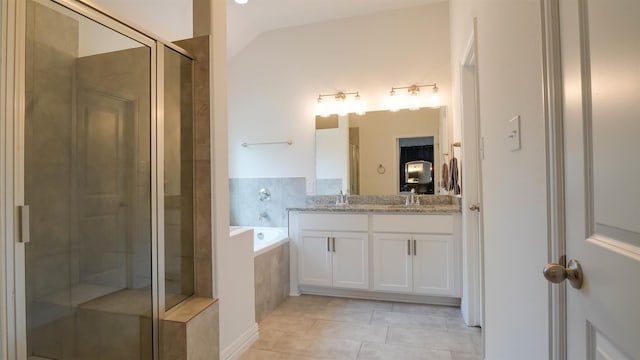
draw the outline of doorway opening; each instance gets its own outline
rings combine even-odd
[[[407,192],[414,192],[418,194],[434,194],[434,171],[433,167],[434,159],[434,136],[426,137],[398,138],[399,168],[399,189],[400,193]]]

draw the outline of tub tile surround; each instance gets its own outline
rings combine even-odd
[[[290,297],[269,316],[259,324],[260,336],[250,349],[240,356],[240,360],[297,359],[357,359],[372,360],[401,359],[405,360],[420,359],[473,360],[482,358],[482,340],[480,328],[464,326],[459,308],[443,306],[402,303],[303,295],[298,297]]]
[[[263,254],[257,256],[254,261],[255,295],[255,316],[256,322],[260,322],[285,301],[290,293],[290,273],[289,242],[270,250]]]
[[[294,178],[258,178],[242,179],[234,178],[229,180],[230,194],[230,221],[232,226],[253,226],[288,227],[288,219],[287,208],[305,206],[305,177]],[[267,188],[271,194],[271,200],[259,201],[259,192],[260,188]],[[259,218],[261,213],[266,213],[268,217],[261,219]]]

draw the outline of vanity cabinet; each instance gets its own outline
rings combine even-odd
[[[332,214],[323,214],[309,215],[303,214],[299,220],[298,253],[299,284],[313,285],[338,288],[369,289],[369,262],[367,222],[366,216],[353,215],[342,218],[346,215],[337,218]]]
[[[455,229],[453,215],[373,215],[373,290],[441,296],[459,296],[459,279],[461,271],[457,271],[459,262],[456,253]]]
[[[374,290],[442,296],[457,296],[454,263],[454,242],[451,236],[424,234],[386,233],[373,233],[373,248]]]
[[[290,219],[290,234],[293,246],[292,255],[292,293],[304,292],[327,295],[360,296],[382,299],[398,299],[407,300],[426,299],[430,296],[442,298],[460,298],[461,276],[460,214],[430,214],[348,213],[294,212]]]

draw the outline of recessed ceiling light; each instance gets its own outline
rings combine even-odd
[[[248,2],[248,0],[233,0],[238,4],[247,4]]]

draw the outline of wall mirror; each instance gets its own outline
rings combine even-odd
[[[386,111],[374,111],[361,115],[350,114],[345,116],[316,117],[316,195],[335,195],[341,191],[356,195],[394,195],[414,191],[420,194],[431,194],[438,193],[441,167],[443,160],[443,149],[447,149],[449,143],[446,122],[446,108],[423,108],[415,111],[401,110],[396,112]]]

